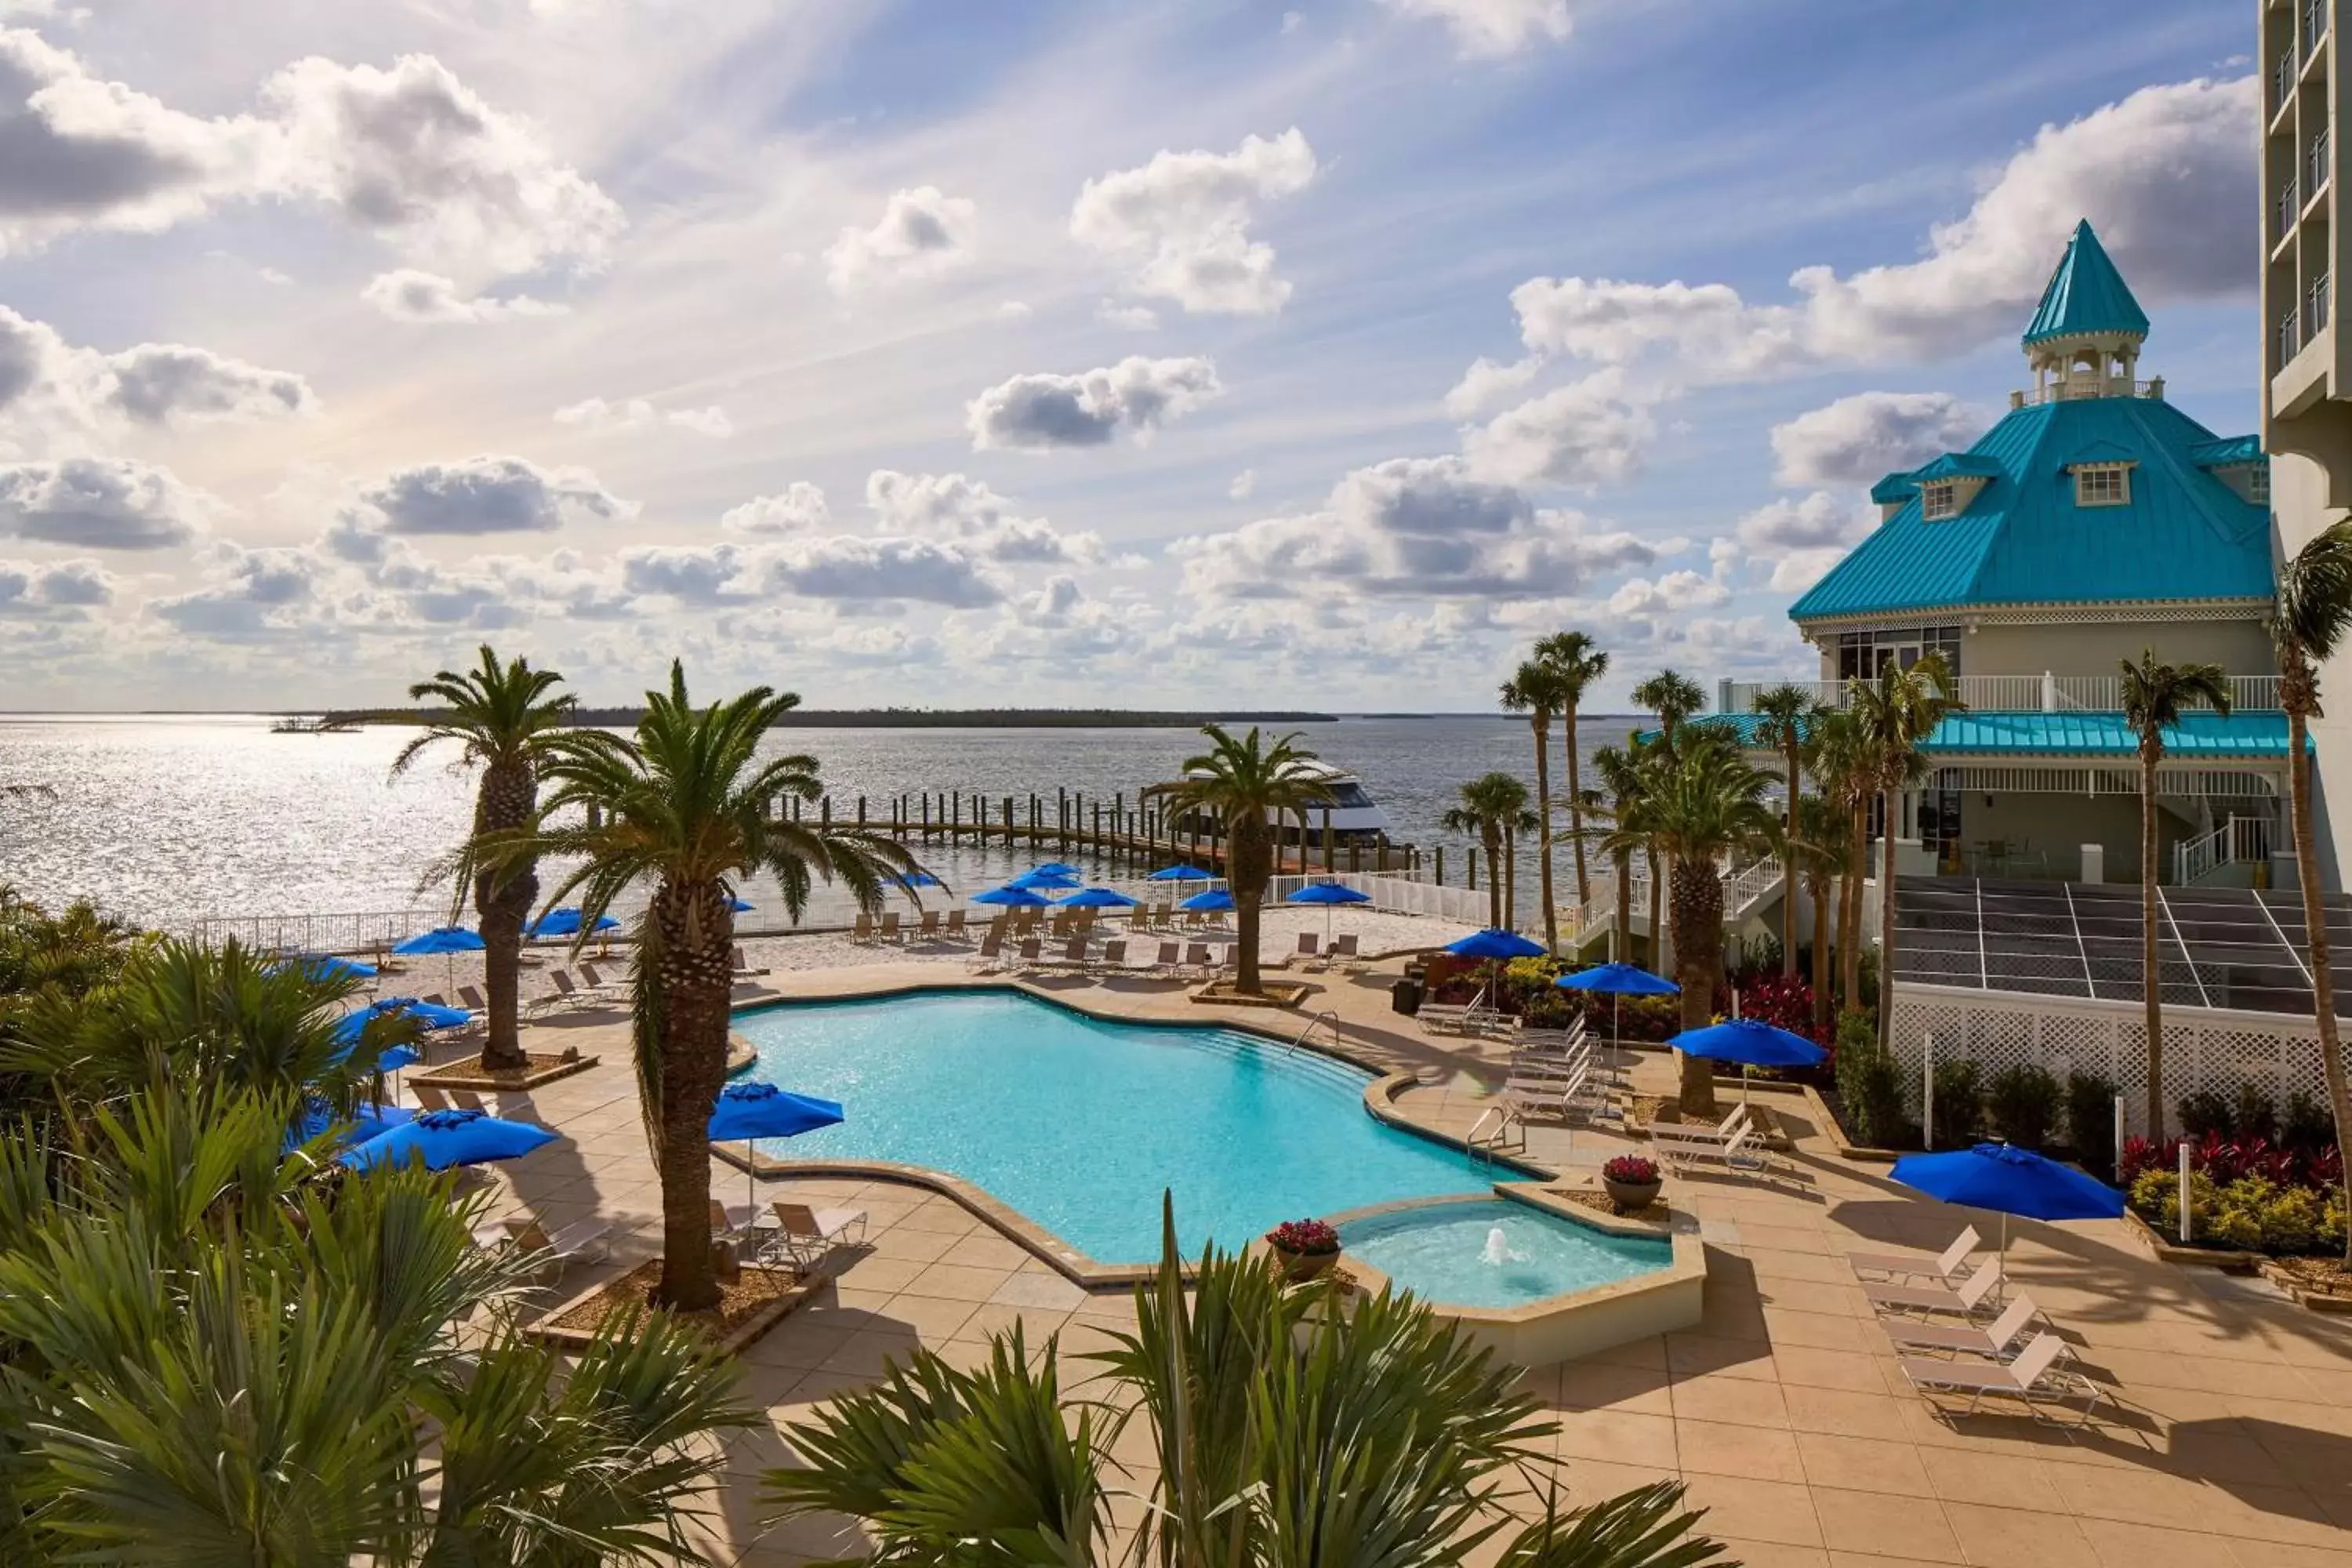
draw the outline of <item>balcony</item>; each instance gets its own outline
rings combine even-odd
[[[2330,321],[2331,289],[2331,274],[2322,273],[2312,284],[2307,293],[2305,312],[2309,332],[2315,334],[2326,330]]]
[[[2273,91],[2272,105],[2273,116],[2292,100],[2299,63],[2291,51],[2279,58],[2274,68],[2273,84]]]
[[[2283,367],[2294,360],[2303,345],[2298,311],[2291,309],[2281,317],[2276,330],[2278,363]]]
[[[2328,132],[2323,130],[2312,142],[2308,150],[2304,174],[2306,202],[2316,197],[2329,182],[2331,140]]]
[[[2275,241],[2282,241],[2294,230],[2302,205],[2299,184],[2291,174],[2281,186],[2276,202],[2276,224]]]
[[[2039,712],[2117,712],[2122,709],[2120,675],[2062,676],[2044,674],[2018,676],[1961,676],[1955,680],[1955,695],[1967,708],[1981,711]],[[1756,696],[1784,685],[1795,687],[1823,706],[1844,706],[1852,700],[1848,683],[1815,680],[1760,682],[1726,680],[1717,682],[1718,710],[1735,713],[1751,712]],[[2280,708],[2276,676],[2231,677],[2232,711],[2276,711]]]
[[[2011,407],[2018,408],[2066,401],[2134,397],[2161,401],[2164,395],[2165,379],[2158,376],[2145,381],[2093,375],[2051,382],[2043,386],[2011,392]]]

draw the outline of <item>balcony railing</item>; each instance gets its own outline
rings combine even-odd
[[[2166,383],[2161,376],[2142,381],[2126,377],[2086,376],[2054,381],[2041,386],[2012,393],[2011,407],[2022,407],[2065,401],[2135,397],[2162,401]]]
[[[2276,330],[2279,363],[2283,366],[2294,359],[2303,345],[2298,311],[2290,308],[2281,318]]]
[[[2305,59],[2315,53],[2325,38],[2328,24],[2328,0],[2307,0],[2304,8],[2303,51]]]
[[[1955,696],[1969,709],[1986,711],[2114,712],[2122,710],[2121,676],[2061,676],[2048,675],[1962,676],[1955,680]],[[1718,682],[1718,710],[1735,713],[1751,712],[1756,696],[1781,686],[1795,686],[1822,706],[1843,706],[1852,699],[1849,683],[1814,680]],[[2273,711],[2280,708],[2276,676],[2231,677],[2232,710]]]
[[[2272,110],[2273,114],[2285,106],[2293,95],[2298,67],[2294,53],[2291,50],[2277,59],[2273,73]]]
[[[2309,331],[2315,335],[2327,327],[2330,318],[2331,294],[2331,274],[2322,273],[2311,285],[2307,297],[2305,313]]]
[[[2301,203],[2298,181],[2290,174],[2280,191],[2276,202],[2277,238],[2284,239],[2294,228],[2301,210]]]
[[[2308,150],[2304,173],[2305,198],[2306,202],[2319,194],[2328,184],[2330,174],[2331,137],[2324,129],[2313,140]]]

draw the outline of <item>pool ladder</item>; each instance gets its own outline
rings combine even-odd
[[[1295,1053],[1318,1028],[1328,1026],[1335,1043],[1339,1043],[1341,1037],[1340,1021],[1335,1010],[1326,1010],[1310,1018],[1286,1047],[1286,1055]]]
[[[1523,1150],[1526,1146],[1525,1123],[1508,1106],[1497,1105],[1487,1110],[1472,1127],[1465,1141],[1465,1153],[1473,1163],[1493,1163],[1505,1150],[1514,1127],[1519,1130],[1517,1146]]]

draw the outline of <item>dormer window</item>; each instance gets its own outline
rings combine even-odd
[[[2250,465],[2245,471],[2247,499],[2254,504],[2267,505],[2271,500],[2270,488],[2270,473],[2267,464]]]
[[[2079,466],[2074,470],[2077,505],[2081,507],[2117,507],[2130,504],[2129,464],[2095,464]]]
[[[1959,509],[1958,482],[1950,480],[1924,482],[1920,487],[1923,521],[1937,521],[1948,520],[1957,515]]]

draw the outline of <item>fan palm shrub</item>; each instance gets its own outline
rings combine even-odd
[[[1211,749],[1183,761],[1183,779],[1148,787],[1145,794],[1166,800],[1175,813],[1199,811],[1218,821],[1224,847],[1226,880],[1234,903],[1238,950],[1235,989],[1252,996],[1263,994],[1259,943],[1262,907],[1273,870],[1275,825],[1293,814],[1304,824],[1309,808],[1330,802],[1331,791],[1307,764],[1316,762],[1316,754],[1295,745],[1296,733],[1265,742],[1256,726],[1239,738],[1215,723],[1202,728]],[[1305,838],[1302,831],[1300,864],[1305,865]]]
[[[2310,720],[2322,715],[2318,668],[2342,647],[2352,626],[2352,519],[2332,525],[2302,546],[2280,567],[2269,626],[2280,674],[2280,701],[2288,720],[2291,819],[2324,1072],[2338,1148],[2352,1149],[2352,1089],[2347,1081],[2336,1003],[2312,805],[2308,728]],[[2352,1161],[2346,1161],[2342,1177],[2346,1209],[2352,1213]],[[2347,1232],[2347,1258],[2352,1260],[2352,1232]]]
[[[426,752],[444,745],[457,747],[461,763],[480,769],[472,831],[465,846],[427,875],[430,881],[446,876],[452,885],[452,924],[470,889],[483,944],[486,1031],[480,1063],[488,1069],[528,1066],[520,1040],[520,958],[523,930],[538,890],[534,856],[484,853],[491,843],[513,837],[534,819],[539,779],[572,717],[575,699],[554,691],[562,678],[554,671],[532,668],[526,659],[501,660],[487,643],[479,648],[478,668],[463,671],[444,670],[409,689],[412,700],[438,703],[420,731],[397,752],[390,771],[398,777]]]
[[[919,867],[907,850],[883,836],[846,826],[791,821],[788,803],[822,795],[818,760],[806,754],[761,756],[762,740],[799,697],[761,687],[703,709],[692,705],[681,665],[674,662],[668,689],[651,691],[634,735],[576,729],[558,737],[542,766],[551,789],[534,829],[490,840],[490,865],[556,856],[572,866],[548,902],[579,901],[582,939],[629,889],[647,886],[650,897],[635,925],[632,1007],[634,1048],[640,1098],[662,1190],[664,1257],[656,1303],[685,1311],[709,1309],[719,1298],[709,1229],[709,1163],[707,1125],[725,1078],[732,983],[732,899],[739,881],[760,871],[773,877],[789,918],[799,921],[816,879],[845,886],[863,910],[877,911],[888,889],[908,890]]]
[[[1554,1426],[1506,1368],[1410,1296],[1385,1291],[1344,1307],[1329,1279],[1290,1289],[1268,1261],[1206,1249],[1188,1280],[1169,1215],[1157,1278],[1137,1289],[1137,1326],[1102,1352],[1079,1358],[1026,1344],[1018,1328],[992,1338],[986,1360],[965,1371],[924,1350],[874,1387],[842,1396],[785,1434],[805,1467],[768,1472],[768,1493],[783,1517],[843,1512],[865,1521],[877,1563],[916,1564],[1133,1564],[1137,1568],[1428,1568],[1488,1560],[1520,1568],[1690,1568],[1719,1558],[1674,1483],[1656,1483],[1576,1512],[1550,1505],[1517,1529],[1504,1505],[1515,1481],[1541,1483]],[[1158,1464],[1135,1529],[1115,1527],[1110,1502],[1128,1489],[1109,1453],[1129,1421],[1144,1424]],[[1068,1371],[1090,1363],[1100,1371],[1076,1398],[1063,1387]]]
[[[2183,709],[2201,700],[2226,716],[2231,704],[2229,677],[2219,665],[2195,662],[2177,665],[2158,661],[2152,650],[2145,650],[2140,660],[2121,659],[2121,700],[2126,723],[2135,732],[2140,764],[2140,892],[2143,1007],[2147,1038],[2147,1104],[2149,1136],[2163,1136],[2161,993],[2156,905],[2159,864],[2158,784],[2158,768],[2165,751],[2164,731],[2178,724]]]

